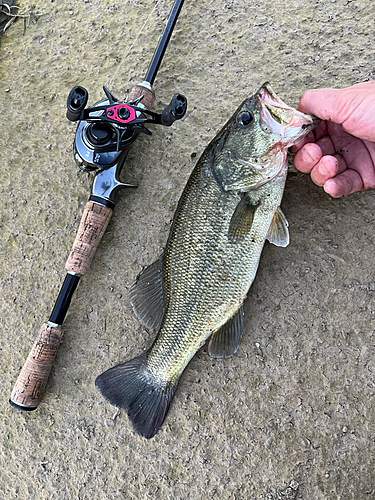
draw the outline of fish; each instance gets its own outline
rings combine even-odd
[[[208,354],[214,358],[228,358],[237,352],[243,330],[243,304],[257,271],[261,253],[266,240],[275,245],[285,247],[289,242],[288,222],[280,207],[288,170],[287,149],[301,140],[319,123],[320,119],[302,113],[284,103],[266,82],[255,94],[245,100],[207,147],[199,159],[183,191],[175,213],[165,250],[162,255],[139,275],[130,289],[130,300],[136,316],[146,328],[159,331],[149,350],[137,357],[109,369],[97,377],[95,384],[103,396],[113,405],[126,410],[136,432],[149,440],[157,433],[166,416],[182,373],[198,350],[208,341]]]

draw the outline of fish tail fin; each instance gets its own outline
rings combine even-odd
[[[111,368],[96,378],[95,384],[103,396],[114,406],[126,409],[129,417],[132,422],[135,429],[140,435],[148,439],[152,438],[158,431],[164,420],[175,392],[178,382],[167,384],[156,376],[147,368],[146,361],[146,354],[141,355],[125,363]]]

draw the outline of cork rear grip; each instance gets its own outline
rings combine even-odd
[[[10,397],[10,403],[19,409],[26,410],[35,410],[43,397],[44,392],[54,361],[59,346],[64,332],[59,328],[52,327],[45,323],[42,326],[17,380]]]
[[[82,276],[88,271],[90,265],[100,241],[103,236],[112,215],[112,209],[97,204],[89,201],[86,205],[74,243],[66,264],[66,270]]]

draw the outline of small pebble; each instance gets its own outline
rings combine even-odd
[[[291,484],[289,485],[291,489],[296,490],[294,491],[298,490],[299,486],[299,483],[297,481],[293,480],[289,483]]]

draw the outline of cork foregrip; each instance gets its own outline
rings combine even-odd
[[[136,99],[142,95],[143,95],[143,98],[141,102],[148,110],[152,109],[155,99],[155,95],[149,90],[143,86],[141,85],[136,85],[131,91],[128,97],[128,100],[131,101]]]
[[[61,341],[63,334],[62,329],[54,328],[44,323],[27,358],[11,394],[11,401],[17,405],[26,409],[35,409],[41,401],[52,368],[56,353]]]
[[[110,220],[112,213],[112,209],[90,202],[88,202],[85,208],[75,240],[66,264],[66,270],[77,274],[83,276],[88,270],[97,248]]]

